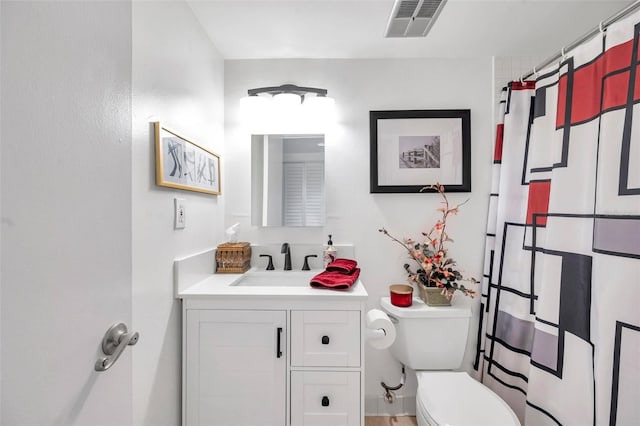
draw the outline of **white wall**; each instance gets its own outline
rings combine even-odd
[[[225,133],[226,151],[225,168],[226,192],[225,221],[227,225],[241,221],[240,239],[254,243],[326,243],[328,233],[332,233],[334,243],[354,243],[356,248],[356,257],[362,269],[361,277],[369,293],[369,308],[377,307],[379,298],[388,294],[388,285],[404,281],[402,265],[406,257],[402,250],[377,231],[383,226],[398,237],[409,236],[417,238],[435,222],[439,198],[431,194],[369,194],[369,110],[438,109],[471,109],[472,145],[472,194],[449,194],[454,203],[470,198],[459,214],[450,220],[450,233],[455,242],[449,252],[470,275],[481,279],[492,154],[492,130],[494,123],[492,112],[492,58],[477,59],[330,60],[287,60],[225,61]],[[279,85],[284,83],[326,88],[336,100],[338,124],[327,131],[325,145],[326,165],[327,225],[322,228],[259,228],[250,226],[250,136],[239,120],[239,100],[251,88]],[[408,398],[405,407],[376,406],[381,392],[380,381],[397,384],[400,374],[399,365],[388,352],[366,349],[366,413],[402,411],[412,412],[416,386],[414,377],[410,375],[407,386],[397,394]],[[472,305],[475,313],[464,368],[471,368],[475,347],[478,299],[472,301],[458,298],[456,302]],[[282,259],[275,259],[277,264],[282,265]]]
[[[175,258],[213,247],[223,240],[223,199],[228,187],[222,179],[222,197],[159,187],[155,185],[154,145],[149,121],[159,119],[161,123],[187,138],[223,155],[223,62],[185,2],[173,2],[134,2],[133,13],[133,327],[140,332],[140,340],[134,352],[133,414],[135,425],[180,425],[181,389],[181,304],[173,296],[172,263]],[[186,199],[186,229],[173,230],[174,197]],[[228,166],[222,155],[222,171]]]
[[[2,327],[0,327],[0,420],[1,422],[3,407],[3,400],[2,387],[1,383],[3,382],[2,363]],[[0,189],[2,184],[2,165],[1,167],[2,161],[2,103],[0,100]],[[0,31],[0,99],[2,99],[2,73],[3,68],[2,63],[3,63],[2,56],[2,31]],[[0,261],[0,318],[2,318],[2,267]],[[3,228],[0,224],[0,259],[2,259],[2,230]],[[0,190],[0,213],[2,210],[2,193]],[[2,8],[0,5],[0,22],[2,22]]]

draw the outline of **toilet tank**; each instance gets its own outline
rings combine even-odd
[[[398,307],[391,304],[389,297],[382,297],[381,302],[381,307],[389,316],[396,328],[396,338],[390,349],[393,356],[406,366],[414,370],[454,370],[460,367],[464,356],[468,333],[471,310],[467,307],[432,307],[428,306],[418,299],[413,299],[412,305],[408,307]]]

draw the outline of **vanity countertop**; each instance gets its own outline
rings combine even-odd
[[[241,296],[280,297],[299,297],[367,299],[367,293],[360,279],[359,279],[349,289],[343,290],[338,290],[319,288],[314,288],[309,285],[291,286],[241,286],[235,285],[245,274],[212,274],[187,287],[183,290],[177,293],[177,297],[182,299],[189,298],[198,298],[210,296],[214,296],[237,297]],[[252,268],[247,273],[256,272],[256,268]],[[323,271],[319,270],[310,272],[319,273]]]
[[[309,282],[312,277],[324,270],[320,269],[307,271],[294,270],[290,271],[277,270],[273,271],[266,271],[262,268],[253,267],[244,274],[214,273],[211,269],[214,250],[209,250],[174,261],[174,294],[178,299],[235,298],[253,296],[264,298],[310,298],[317,299],[365,300],[368,295],[362,282],[359,278],[349,289],[339,290],[310,287]],[[271,281],[279,282],[278,277],[282,278],[282,285],[238,285],[244,279],[251,275],[254,281],[260,281],[259,277],[268,277]],[[295,285],[290,284],[295,281]],[[298,276],[300,280],[298,285]]]

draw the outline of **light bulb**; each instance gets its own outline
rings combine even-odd
[[[274,95],[273,99],[273,103],[274,107],[280,111],[286,112],[299,109],[301,104],[301,96],[293,93],[282,93]]]
[[[262,116],[264,112],[268,110],[269,105],[269,101],[266,97],[255,96],[250,96],[244,97],[240,99],[240,108],[241,114],[244,119],[249,122],[253,121],[257,118]]]
[[[329,123],[335,121],[335,99],[325,96],[315,96],[306,98],[304,103],[305,115],[311,120],[316,120],[325,123]]]

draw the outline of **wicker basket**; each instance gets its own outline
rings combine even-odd
[[[218,245],[216,253],[216,273],[244,273],[250,268],[251,254],[251,248],[249,242],[240,242],[236,243],[225,243]]]
[[[450,306],[451,304],[450,300],[446,295],[442,294],[442,288],[438,287],[426,287],[423,285],[418,285],[420,297],[427,305],[432,306]]]

